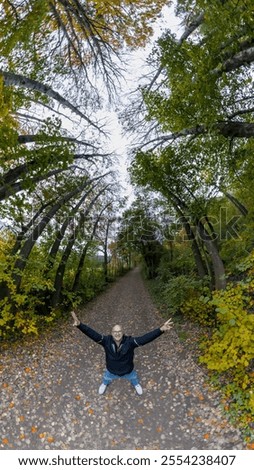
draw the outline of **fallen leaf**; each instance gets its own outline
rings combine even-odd
[[[254,442],[252,443],[247,444],[247,449],[250,450],[254,450]]]
[[[37,427],[33,426],[31,428],[31,432],[34,433],[36,433],[38,429]]]
[[[20,434],[19,439],[21,440],[25,439],[25,434]]]
[[[2,441],[3,444],[8,444],[9,442],[8,438],[3,438]]]
[[[53,443],[54,442],[54,438],[52,437],[48,437],[47,440],[48,443]]]
[[[75,398],[76,400],[80,400],[81,399],[80,395],[76,395]]]
[[[144,422],[144,421],[141,417],[139,420],[138,418],[138,423],[141,424],[145,423]]]
[[[207,433],[202,437],[207,440],[208,438],[209,440],[210,435],[211,434]]]
[[[27,373],[31,372],[31,368],[30,367],[26,367],[25,370],[26,374]]]
[[[7,383],[3,383],[3,388],[8,388],[8,384]]]
[[[161,433],[162,431],[162,427],[160,426],[159,425],[156,429],[157,434],[158,433]]]
[[[88,411],[89,414],[92,415],[94,414],[94,411],[91,407]]]
[[[13,408],[15,405],[14,401],[13,403],[12,401],[9,405],[9,408]]]
[[[198,395],[199,400],[203,401],[204,400],[204,396],[201,394]]]
[[[24,422],[25,418],[22,414],[20,417],[19,415],[19,420],[20,422]]]

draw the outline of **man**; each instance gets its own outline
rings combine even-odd
[[[171,318],[160,327],[142,336],[137,337],[127,336],[123,334],[122,326],[116,324],[112,329],[111,335],[104,336],[98,333],[90,327],[80,322],[75,313],[76,312],[71,312],[74,321],[73,326],[78,327],[81,331],[98,344],[102,345],[105,351],[106,359],[106,370],[103,377],[103,381],[99,388],[99,394],[102,395],[105,391],[107,387],[114,379],[123,378],[129,380],[134,387],[138,395],[142,395],[143,391],[138,378],[137,373],[134,368],[134,351],[136,347],[142,346],[152,341],[158,337],[164,332],[170,330],[172,327],[172,323]]]

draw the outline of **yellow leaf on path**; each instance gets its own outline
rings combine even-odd
[[[25,439],[26,435],[25,437],[25,434],[20,434],[19,439],[21,440]]]
[[[3,388],[8,388],[8,384],[7,383],[3,383]]]
[[[138,423],[141,424],[145,423],[144,422],[144,421],[141,417],[139,420],[138,418]]]
[[[209,440],[210,435],[211,434],[207,433],[202,437],[207,440],[208,438]]]
[[[161,433],[162,431],[162,427],[160,426],[159,425],[156,429],[157,433]]]
[[[46,437],[46,433],[44,432],[45,433],[40,433],[39,435],[39,439],[40,438],[42,439]]]
[[[22,414],[20,417],[19,415],[19,420],[20,422],[24,422],[25,418]]]
[[[31,432],[34,433],[36,433],[38,429],[37,427],[33,426],[31,428]]]
[[[31,368],[30,367],[26,367],[25,370],[26,374],[27,373],[31,372]]]
[[[88,411],[89,414],[92,415],[94,414],[94,411],[91,407]]]
[[[47,439],[48,443],[53,443],[54,442],[54,438],[52,437],[48,437]]]
[[[75,398],[76,400],[80,400],[81,399],[80,395],[76,395]]]
[[[9,442],[8,438],[3,438],[2,441],[3,444],[8,444]]]
[[[14,401],[13,403],[12,401],[9,405],[9,408],[13,408],[15,405]]]

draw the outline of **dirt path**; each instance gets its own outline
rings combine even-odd
[[[144,392],[143,396],[137,396],[131,385],[123,380],[114,381],[103,396],[97,394],[104,368],[104,350],[75,328],[71,321],[31,342],[25,347],[21,345],[2,351],[0,372],[2,378],[0,412],[0,425],[1,429],[0,448],[5,449],[199,449],[245,449],[239,431],[234,429],[221,415],[218,394],[208,389],[202,372],[184,349],[173,330],[164,334],[152,343],[136,350],[136,366]],[[162,324],[163,320],[159,316],[143,283],[139,271],[134,270],[122,278],[87,307],[86,311],[79,312],[82,320],[100,332],[108,334],[113,324],[122,323],[126,334],[140,335]]]

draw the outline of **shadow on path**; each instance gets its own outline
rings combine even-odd
[[[232,427],[221,414],[218,394],[208,388],[202,372],[188,355],[179,341],[174,330],[167,332],[150,344],[136,349],[135,362],[144,393],[140,398],[130,384],[122,379],[112,382],[104,396],[97,395],[104,368],[104,350],[71,325],[71,320],[39,338],[11,348],[1,353],[1,390],[0,419],[1,431],[0,448],[5,449],[182,449],[224,449],[245,449],[239,430]],[[79,313],[81,320],[100,332],[109,335],[112,325],[122,323],[126,335],[140,335],[161,325],[164,321],[158,314],[142,281],[139,271],[135,269],[122,278]]]

